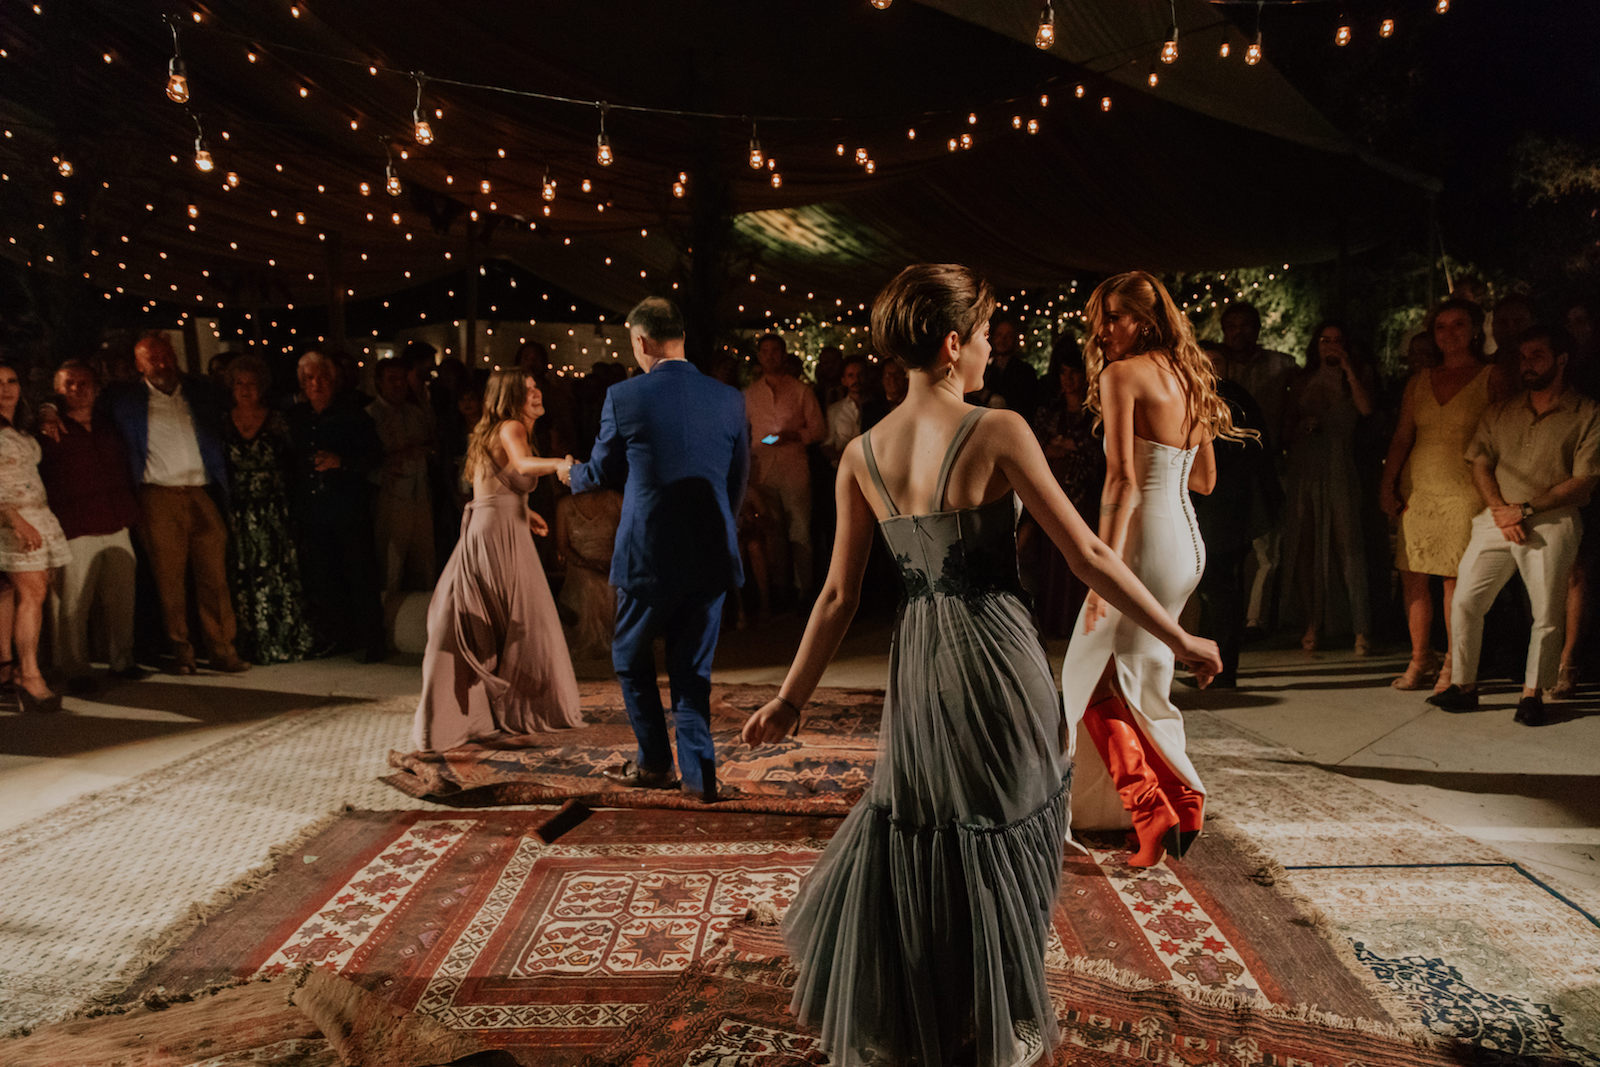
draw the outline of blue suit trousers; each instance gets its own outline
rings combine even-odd
[[[708,600],[692,596],[664,603],[641,600],[618,588],[612,658],[630,720],[638,742],[636,764],[645,771],[668,771],[674,759],[658,687],[653,640],[664,636],[679,772],[684,788],[696,792],[716,788],[715,757],[709,725],[712,662],[719,632],[725,593]]]

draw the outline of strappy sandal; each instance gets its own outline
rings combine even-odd
[[[1452,658],[1447,654],[1443,660],[1435,681],[1433,690],[1435,694],[1442,693],[1452,685]]]
[[[1409,691],[1422,689],[1428,686],[1427,676],[1433,673],[1437,668],[1434,654],[1430,652],[1423,658],[1412,657],[1403,673],[1391,681],[1391,686],[1396,689]]]

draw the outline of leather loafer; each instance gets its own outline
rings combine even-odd
[[[629,760],[620,765],[603,769],[602,776],[609,780],[631,788],[662,789],[674,789],[679,787],[679,781],[670,770],[652,771],[642,769],[633,761]]]
[[[1514,718],[1514,722],[1527,726],[1542,726],[1546,723],[1544,705],[1540,696],[1534,695],[1524,697],[1520,699]]]
[[[1477,710],[1480,704],[1477,690],[1465,691],[1460,686],[1452,684],[1445,689],[1426,698],[1426,703],[1449,712],[1463,712]]]

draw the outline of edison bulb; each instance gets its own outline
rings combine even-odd
[[[681,180],[673,181],[672,189],[673,197],[682,199],[686,194],[686,184]]]
[[[393,197],[397,197],[401,195],[403,190],[400,179],[392,172],[387,175],[386,180],[385,187],[387,194]]]
[[[891,6],[892,0],[871,0],[871,3],[874,8],[880,10],[885,10]]]
[[[1394,34],[1395,28],[1395,22],[1393,18],[1384,18],[1380,24],[1379,33],[1380,37],[1385,38],[1389,38]]]
[[[1336,46],[1341,47],[1347,46],[1351,42],[1352,36],[1351,27],[1347,24],[1341,23],[1337,29],[1335,39]]]
[[[209,173],[214,169],[215,164],[211,153],[203,146],[198,146],[194,158],[194,165],[200,172]]]
[[[542,198],[546,201],[552,201],[556,198],[557,185],[556,181],[547,175],[543,180],[542,189]]]
[[[610,166],[614,160],[612,149],[607,135],[602,132],[597,136],[597,152],[596,157],[598,165]]]
[[[1245,62],[1249,65],[1256,65],[1261,61],[1262,55],[1262,49],[1260,40],[1258,39],[1248,46],[1245,58]]]
[[[414,116],[414,138],[417,143],[424,146],[431,145],[435,139],[430,123],[418,114]]]
[[[1147,84],[1153,88],[1159,85],[1159,73],[1153,69],[1147,73]]]
[[[782,184],[782,180],[781,173],[774,171],[771,176],[771,184],[773,188],[780,188]]]
[[[1437,0],[1435,7],[1436,13],[1443,15],[1449,11],[1450,5],[1450,0]]]
[[[1160,58],[1163,63],[1170,64],[1175,63],[1179,56],[1178,43],[1175,35],[1166,41],[1163,46]]]
[[[1100,109],[1104,112],[1109,112],[1112,108],[1112,98],[1108,95],[1102,97],[1100,101]]]
[[[759,170],[763,167],[765,160],[759,141],[752,136],[749,147],[748,158],[749,166],[754,170]]]
[[[854,155],[855,161],[858,165],[863,165],[867,162],[869,157],[867,150],[864,148],[857,148]]]
[[[236,171],[228,171],[225,177],[226,185],[230,188],[237,188],[240,183],[240,177]]]
[[[187,102],[190,98],[189,88],[184,63],[179,57],[173,57],[169,64],[169,76],[166,88],[166,94],[171,101],[182,104]]]
[[[1027,123],[1027,131],[1030,135],[1037,134],[1039,130],[1039,123],[1037,119],[1029,119]]]
[[[1219,50],[1219,56],[1222,58],[1228,58],[1231,53],[1231,46],[1229,42],[1225,41],[1221,43]]]

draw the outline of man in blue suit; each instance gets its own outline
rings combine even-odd
[[[613,385],[605,396],[599,433],[587,463],[574,465],[570,459],[557,473],[575,494],[601,488],[622,488],[624,501],[609,579],[618,592],[613,662],[638,744],[636,758],[602,773],[631,787],[669,789],[678,786],[658,686],[652,640],[664,636],[682,789],[709,802],[716,798],[715,756],[709,728],[711,670],[726,589],[743,581],[735,526],[749,468],[749,440],[742,393],[699,372],[685,357],[684,324],[679,308],[663,298],[647,298],[627,316],[634,356],[645,374]]]

